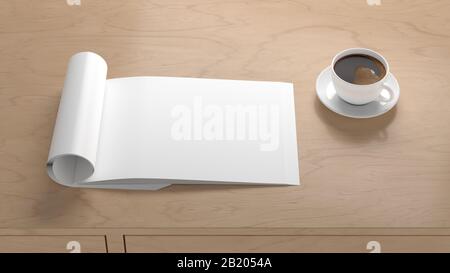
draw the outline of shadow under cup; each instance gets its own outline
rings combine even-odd
[[[390,72],[389,65],[386,59],[380,54],[372,50],[363,48],[350,48],[352,49],[347,49],[339,53],[333,58],[331,66],[332,70],[332,80],[338,96],[345,101],[351,104],[357,105],[361,105],[369,103],[373,101],[386,101],[380,94],[383,89],[388,89],[390,92],[390,88],[385,85],[386,80]],[[368,84],[356,84],[345,80],[339,76],[335,69],[336,63],[350,56],[362,56],[367,56],[367,58],[373,58],[382,65],[384,69],[382,77],[378,81]],[[349,74],[356,73],[355,71],[345,71]],[[355,67],[348,66],[348,69],[355,69]]]

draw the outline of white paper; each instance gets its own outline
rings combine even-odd
[[[299,185],[295,111],[292,83],[163,77],[139,77],[106,79],[107,66],[103,58],[93,52],[82,52],[74,55],[70,60],[57,117],[47,165],[49,175],[53,180],[66,186],[127,189],[146,189],[155,190],[173,184],[244,184]]]

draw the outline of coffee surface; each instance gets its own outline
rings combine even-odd
[[[337,75],[342,79],[347,82],[360,85],[366,85],[374,83],[382,79],[386,74],[386,70],[383,64],[377,59],[373,57],[367,55],[359,54],[353,54],[344,57],[340,59],[335,63],[334,68]]]

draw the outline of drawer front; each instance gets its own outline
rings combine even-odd
[[[0,237],[0,253],[24,253],[28,252],[51,253],[91,253],[89,252],[103,253],[107,252],[105,236],[51,236],[29,235],[23,235],[15,236],[5,235]]]
[[[129,252],[367,252],[450,252],[450,236],[321,236],[233,236],[226,235],[214,236],[177,236],[170,235],[164,236],[141,236],[131,235],[125,237],[126,251]]]

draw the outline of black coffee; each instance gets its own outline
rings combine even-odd
[[[360,85],[366,85],[374,83],[382,79],[386,74],[386,69],[382,63],[377,59],[371,56],[360,54],[352,54],[354,55],[349,55],[342,58],[337,61],[334,66],[334,69],[337,75],[342,79],[347,82]]]

